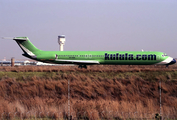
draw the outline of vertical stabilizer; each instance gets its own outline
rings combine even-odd
[[[27,57],[34,58],[36,57],[35,53],[39,52],[37,51],[42,51],[40,50],[33,45],[30,41],[28,37],[16,37],[12,39],[15,40],[20,47],[23,51],[25,54],[22,54]]]

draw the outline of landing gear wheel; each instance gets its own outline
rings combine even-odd
[[[86,69],[87,69],[87,66],[85,65],[82,66]]]
[[[78,68],[82,69],[82,65],[79,65]]]
[[[79,65],[78,68],[82,69],[83,68],[87,69],[87,66],[85,65]]]

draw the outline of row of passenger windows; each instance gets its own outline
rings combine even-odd
[[[58,55],[58,57],[106,57],[103,55]]]

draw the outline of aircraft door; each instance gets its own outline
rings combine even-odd
[[[56,59],[58,59],[58,55],[56,53],[55,58]]]
[[[160,61],[160,57],[161,56],[157,55],[157,61]]]

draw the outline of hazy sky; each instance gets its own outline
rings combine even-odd
[[[59,35],[66,35],[66,43],[64,47],[64,51],[141,51],[142,48],[146,51],[159,51],[167,53],[170,57],[177,57],[177,0],[0,0],[0,37],[14,37],[27,36],[36,47],[43,50],[59,50],[59,46],[57,40]],[[0,38],[0,60],[4,58],[10,59],[11,57],[20,58],[24,58],[21,54],[23,53],[17,44],[11,40],[4,40]]]

